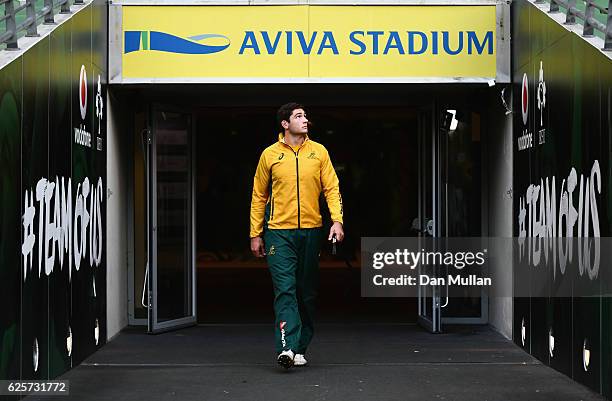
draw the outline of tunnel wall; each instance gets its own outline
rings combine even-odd
[[[106,342],[106,129],[105,106],[107,74],[107,7],[104,1],[97,0],[84,6],[73,8],[74,13],[36,40],[34,44],[18,53],[0,71],[0,197],[0,356],[0,379],[42,380],[54,378],[77,365]]]
[[[512,237],[512,214],[507,212],[512,208],[512,198],[511,193],[513,177],[512,155],[513,151],[512,142],[513,134],[512,115],[507,115],[500,99],[500,90],[492,90],[486,100],[487,133],[483,153],[483,181],[486,185],[482,190],[483,204],[488,206],[483,209],[483,222],[486,226],[482,231],[485,236],[507,238]],[[507,261],[512,259],[512,247],[505,241],[504,246],[500,246],[490,259],[493,284],[489,291],[489,310],[488,321],[490,325],[507,338],[512,338],[513,300],[511,296],[512,290],[512,270],[508,268]],[[505,94],[509,99],[510,91],[506,89]]]
[[[610,173],[612,88],[612,62],[610,58],[527,1],[519,0],[512,4],[513,109],[514,113],[513,163],[514,235],[520,237],[534,237],[543,220],[540,209],[544,201],[556,200],[557,212],[552,219],[546,217],[543,231],[557,224],[558,236],[579,236],[579,223],[593,238],[595,224],[594,213],[596,207],[601,238],[612,235],[612,177]],[[514,283],[515,287],[513,329],[515,343],[544,363],[598,392],[611,398],[612,318],[610,266],[603,262],[598,271],[576,271],[571,263],[565,271],[556,269],[555,265],[542,262],[528,271],[520,271],[515,263]],[[591,202],[590,212],[581,202],[580,189],[589,178],[591,184],[584,186]],[[568,215],[573,207],[587,219],[578,219],[567,228]],[[588,297],[579,296],[585,285],[599,295]],[[590,352],[590,363],[585,367],[583,357],[585,345]],[[517,292],[521,286],[529,288],[529,297]],[[560,291],[564,282],[570,285],[571,292]],[[562,206],[564,194],[568,199],[566,211]],[[576,188],[572,193],[572,180]]]

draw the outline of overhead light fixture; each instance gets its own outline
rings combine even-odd
[[[525,346],[526,334],[526,329],[525,320],[523,317],[521,325],[521,338],[523,348]]]

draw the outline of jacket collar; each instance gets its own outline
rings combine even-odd
[[[285,142],[285,138],[283,133],[281,131],[278,136],[278,140],[279,142],[288,146],[290,146]],[[302,145],[300,146],[305,146],[307,142],[309,139],[308,134],[307,134],[305,139]]]

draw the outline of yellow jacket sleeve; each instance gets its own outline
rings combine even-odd
[[[266,204],[269,196],[268,192],[269,188],[270,170],[267,164],[264,152],[262,152],[254,177],[250,217],[250,237],[252,238],[261,236],[263,232],[263,228]]]
[[[322,160],[321,177],[322,190],[324,194],[331,216],[332,221],[336,222],[343,223],[343,206],[339,186],[339,181],[327,151],[326,151]]]

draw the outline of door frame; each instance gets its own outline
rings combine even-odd
[[[174,330],[195,325],[197,324],[197,279],[196,256],[196,233],[195,229],[196,219],[195,184],[197,174],[196,170],[195,155],[196,141],[194,112],[163,104],[155,103],[149,106],[149,118],[150,140],[148,146],[147,186],[148,230],[148,250],[149,270],[147,285],[148,298],[149,302],[147,325],[148,333],[153,334]],[[190,220],[189,239],[191,246],[190,268],[191,272],[191,315],[180,318],[162,322],[158,322],[157,294],[157,236],[156,232],[157,224],[157,196],[151,196],[157,193],[157,134],[157,124],[155,118],[156,113],[162,110],[175,113],[190,115],[189,132],[190,158],[189,185],[191,193],[189,197]]]
[[[441,123],[443,115],[451,106],[447,104],[439,104],[436,110],[436,123],[439,124],[436,128],[434,134],[436,138],[435,141],[438,145],[436,151],[438,158],[438,175],[439,193],[437,210],[440,217],[435,225],[439,237],[448,237],[448,173],[449,165],[448,138],[447,133],[442,130]],[[441,324],[488,324],[488,294],[484,286],[480,288],[480,317],[444,317],[444,308],[450,303],[448,282],[445,287],[446,296],[440,298],[444,301],[441,306]],[[446,171],[442,172],[442,159],[445,163]],[[446,145],[441,143],[443,139],[447,141]],[[485,152],[485,148],[481,148],[481,154]],[[485,180],[481,180],[481,185],[485,185]],[[481,237],[484,233],[481,225]],[[481,193],[485,193],[484,188],[481,188]],[[444,292],[440,287],[440,295]],[[483,204],[483,208],[488,207]],[[481,138],[485,136],[481,135]]]
[[[129,148],[132,155],[134,154],[135,136],[139,136],[138,141],[141,141],[143,154],[144,176],[144,196],[145,200],[144,205],[137,205],[135,201],[135,165],[136,161],[131,155],[128,158],[129,173],[127,178],[128,188],[128,205],[127,216],[128,236],[127,240],[128,250],[128,278],[127,282],[128,294],[128,324],[134,326],[146,326],[148,323],[148,317],[136,318],[135,306],[140,301],[146,309],[145,301],[147,303],[148,295],[148,290],[145,277],[142,292],[137,293],[135,288],[136,252],[135,240],[136,230],[134,219],[135,219],[135,208],[140,207],[147,208],[148,186],[148,173],[149,147],[147,143],[150,131],[149,116],[148,108],[145,110],[133,111],[133,115],[130,121],[133,135],[130,139],[130,144]],[[145,234],[145,258],[148,259],[149,238],[148,233],[148,211],[147,216]],[[145,115],[143,126],[137,126],[134,117],[140,111]],[[148,268],[146,260],[145,262],[145,273]]]
[[[427,134],[421,126],[422,122],[419,120],[419,163],[418,167],[419,185],[419,218],[420,230],[419,237],[430,236],[436,238],[447,237],[448,229],[447,181],[446,176],[442,174],[443,161],[448,163],[448,147],[441,143],[443,134],[440,127],[443,110],[441,103],[435,102],[428,108],[419,109],[419,119],[424,115],[431,112],[431,149],[427,149],[429,144],[423,136]],[[480,298],[480,317],[444,317],[444,308],[451,302],[447,286],[445,295],[444,288],[440,286],[422,286],[418,285],[418,323],[432,333],[442,333],[442,324],[488,324],[488,295],[485,289],[481,287]],[[431,180],[431,216],[424,215],[425,206],[422,202],[427,202],[428,194],[421,193],[426,189],[425,180]],[[431,152],[431,176],[426,178],[422,158],[423,152]],[[431,316],[427,316],[426,302],[431,302]],[[432,222],[431,232],[427,234],[428,228],[428,223],[425,219],[430,217]],[[438,267],[434,267],[437,272]]]
[[[429,107],[418,109],[418,139],[419,153],[418,168],[418,189],[419,193],[418,210],[420,228],[419,233],[419,239],[428,236],[437,237],[439,232],[437,225],[437,208],[439,204],[435,199],[439,194],[436,181],[436,175],[438,159],[436,152],[436,139],[437,121],[436,104],[434,101]],[[424,286],[418,285],[418,323],[431,333],[441,333],[440,287],[436,286]],[[430,162],[423,155],[431,152],[431,177],[425,177],[424,164]],[[431,199],[428,199],[428,194],[424,194],[427,180],[431,180]],[[431,216],[425,216],[426,205],[429,201],[431,206]],[[429,224],[428,217],[433,223],[432,232],[428,234]],[[427,313],[427,306],[431,302],[431,317]],[[428,146],[427,135],[431,141],[431,150]],[[431,294],[428,294],[428,288],[431,288]],[[421,266],[418,267],[420,274]]]

